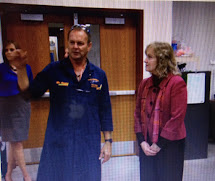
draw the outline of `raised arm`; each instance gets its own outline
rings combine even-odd
[[[13,60],[13,65],[16,67],[17,71],[18,85],[21,91],[26,91],[24,90],[28,89],[29,85],[29,80],[28,78],[26,66],[27,62],[27,52],[20,49],[17,49],[15,53],[14,62]]]

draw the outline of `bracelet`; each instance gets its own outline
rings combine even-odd
[[[112,143],[112,139],[105,139],[105,142],[109,142]]]

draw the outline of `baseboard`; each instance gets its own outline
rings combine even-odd
[[[125,141],[121,142],[113,142],[112,145],[112,156],[129,155],[131,155],[135,153],[135,141]],[[26,163],[39,163],[40,157],[42,151],[42,147],[38,148],[32,148],[24,149],[24,151],[25,159]],[[101,143],[101,148],[104,144],[105,143]],[[7,145],[7,153],[8,151],[8,143]]]

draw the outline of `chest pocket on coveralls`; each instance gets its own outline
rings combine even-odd
[[[94,78],[89,78],[88,81],[88,94],[85,95],[88,96],[88,105],[95,106],[99,106],[99,99],[101,92],[102,85],[99,81],[98,79]]]

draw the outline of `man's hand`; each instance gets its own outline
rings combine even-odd
[[[107,143],[106,141],[103,147],[102,146],[101,152],[99,158],[100,161],[103,157],[103,159],[102,163],[103,163],[107,162],[110,158],[112,154],[112,144],[111,143],[107,141]]]
[[[142,149],[146,156],[154,156],[158,153],[156,151],[151,148],[149,144],[145,141],[143,141],[140,145]]]

